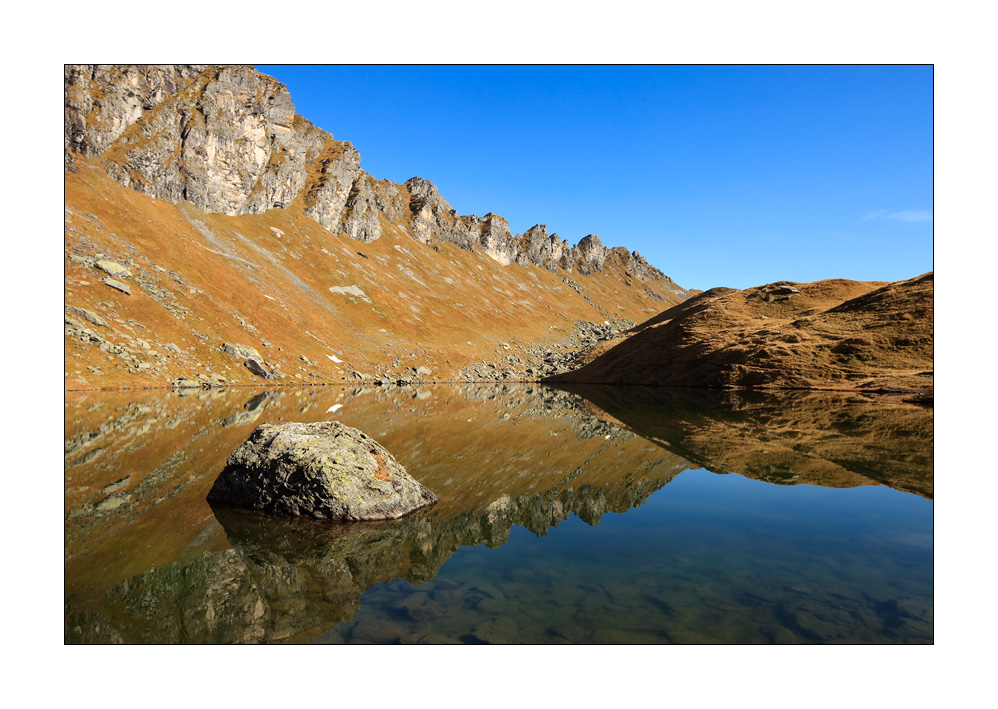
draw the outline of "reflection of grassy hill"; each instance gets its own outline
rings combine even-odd
[[[696,296],[648,320],[614,342],[604,344],[590,355],[588,363],[578,370],[550,378],[552,382],[605,383],[708,387],[723,386],[778,388],[854,389],[901,388],[919,390],[932,389],[933,347],[933,273],[890,284],[835,279],[805,284],[782,282],[745,290],[717,288]]]
[[[709,393],[697,389],[574,385],[569,388],[642,436],[656,442],[693,464],[720,473],[732,472],[773,483],[794,484],[804,483],[832,487],[847,487],[875,483],[933,498],[933,411],[880,396],[873,398],[830,392],[771,393],[730,391]]]

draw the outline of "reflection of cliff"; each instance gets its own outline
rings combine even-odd
[[[576,397],[538,387],[439,387],[417,390],[294,389],[267,396],[239,390],[185,397],[133,394],[73,396],[67,401],[66,508],[66,642],[302,642],[356,613],[359,596],[373,584],[403,577],[415,583],[432,578],[458,546],[502,545],[517,524],[541,535],[573,514],[593,525],[608,511],[623,512],[638,504],[688,466],[684,461],[577,407]],[[371,434],[388,447],[415,477],[442,496],[437,507],[391,524],[339,526],[279,520],[210,508],[203,499],[228,455],[258,424],[286,420],[309,421],[330,418],[334,403],[343,404],[336,417]]]
[[[933,498],[933,409],[906,404],[893,397],[874,397],[818,392],[789,392],[778,394],[727,391],[711,392],[690,389],[598,386],[572,386],[565,389],[583,396],[645,438],[652,440],[694,464],[721,473],[732,472],[781,485],[804,483],[829,487],[847,487],[875,483]]]
[[[360,595],[373,585],[402,577],[415,584],[432,579],[459,546],[498,546],[508,541],[511,528],[518,525],[541,534],[573,514],[594,525],[608,511],[622,512],[643,502],[669,480],[652,478],[634,480],[632,475],[621,475],[619,483],[606,489],[580,488],[551,489],[535,496],[500,497],[482,511],[469,509],[453,517],[419,513],[389,523],[333,524],[306,519],[280,519],[240,510],[216,509],[215,514],[234,549],[204,553],[188,564],[170,563],[129,578],[110,590],[98,610],[80,611],[66,617],[66,641],[86,643],[196,643],[307,642],[338,622],[350,620],[360,607]]]

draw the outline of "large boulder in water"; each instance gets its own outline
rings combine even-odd
[[[206,499],[214,505],[239,507],[287,515],[352,521],[398,518],[413,510],[433,504],[437,499],[433,493],[411,477],[386,449],[363,432],[334,421],[313,423],[264,424],[255,429],[251,436],[229,458]]]

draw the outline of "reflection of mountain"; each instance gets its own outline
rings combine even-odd
[[[66,642],[305,642],[357,613],[360,595],[372,585],[402,577],[416,584],[433,578],[458,547],[505,544],[514,525],[542,535],[572,515],[595,525],[607,511],[624,512],[640,504],[686,468],[702,466],[774,482],[848,486],[880,482],[931,497],[932,412],[922,408],[815,394],[747,397],[687,390],[593,387],[581,391],[588,399],[537,385],[478,386],[380,389],[296,388],[265,394],[240,390],[177,395],[123,393],[68,396],[66,407]],[[418,480],[441,496],[437,506],[390,524],[329,525],[307,520],[279,520],[238,511],[212,510],[204,499],[227,456],[262,422],[325,420],[333,416],[376,437]]]
[[[67,481],[66,642],[217,642],[304,641],[357,612],[359,595],[374,584],[403,576],[416,583],[433,578],[458,546],[502,545],[517,524],[541,535],[573,514],[593,525],[608,511],[623,512],[640,503],[687,467],[686,462],[576,407],[576,397],[541,387],[483,387],[343,391],[339,389],[282,391],[269,398],[233,392],[223,397],[150,397],[140,403],[105,398],[94,408],[85,397],[74,398],[73,430],[67,431]],[[254,425],[274,420],[324,420],[333,401],[344,402],[345,422],[369,432],[391,449],[415,477],[442,496],[437,507],[390,524],[326,525],[305,520],[289,521],[209,508],[203,499],[228,454],[252,431],[237,414],[250,411]],[[106,451],[83,464],[89,443]]]
[[[647,478],[628,485],[622,475],[622,484],[608,490],[568,487],[514,499],[505,494],[482,511],[468,510],[454,517],[435,517],[418,513],[388,523],[332,524],[306,519],[281,519],[238,510],[218,509],[214,512],[234,549],[205,553],[189,564],[169,563],[126,580],[110,590],[99,612],[82,612],[66,618],[66,642],[99,643],[182,643],[307,642],[340,621],[349,621],[360,607],[360,595],[373,585],[402,577],[415,584],[433,579],[454,551],[461,546],[498,546],[508,541],[511,527],[519,525],[541,534],[573,514],[594,525],[608,511],[623,512],[642,503],[668,480]]]
[[[829,487],[847,487],[875,483],[933,498],[933,410],[906,404],[893,397],[868,397],[822,392],[789,392],[778,394],[727,391],[709,392],[687,389],[580,385],[565,388],[586,398],[643,437],[653,440],[691,463],[719,473],[735,472],[752,478],[780,484],[804,483]]]

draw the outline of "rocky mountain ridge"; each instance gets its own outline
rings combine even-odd
[[[280,384],[324,384],[365,379],[397,383],[491,379],[531,381],[570,366],[564,344],[576,341],[575,329],[612,328],[643,321],[690,295],[639,255],[622,248],[607,248],[592,234],[573,247],[540,224],[515,237],[501,215],[459,216],[430,181],[415,176],[402,184],[375,179],[361,169],[359,151],[296,114],[285,86],[247,66],[77,66],[65,68],[65,389],[239,386],[267,380]]]
[[[672,281],[639,254],[620,247],[605,248],[597,235],[587,235],[575,247],[540,224],[514,237],[506,219],[496,214],[459,216],[430,181],[415,176],[402,185],[374,178],[360,168],[360,154],[349,141],[340,141],[296,113],[286,86],[248,66],[160,65],[66,65],[65,72],[66,99],[65,150],[67,169],[74,170],[75,154],[96,160],[114,180],[143,194],[173,203],[188,202],[207,212],[230,215],[258,214],[297,203],[306,214],[330,231],[368,244],[382,236],[386,221],[403,229],[412,239],[424,244],[450,242],[467,251],[480,250],[503,265],[518,264],[587,275],[602,269],[609,258],[640,280]],[[676,296],[687,297],[687,292],[672,283]]]

